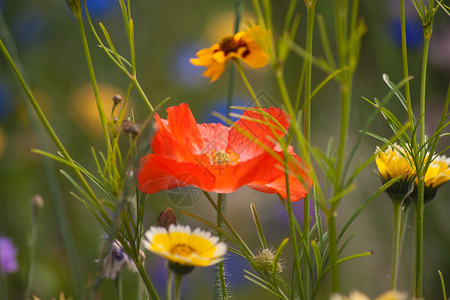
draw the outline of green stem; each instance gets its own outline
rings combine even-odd
[[[230,118],[231,107],[233,104],[234,82],[235,82],[234,77],[235,79],[235,68],[234,64],[232,64],[230,70],[229,82],[227,100],[227,113],[225,117]],[[235,18],[234,31],[235,35],[238,32],[242,14],[243,8],[243,4],[242,0],[236,0],[235,3]]]
[[[292,242],[293,251],[294,255],[294,265],[297,276],[299,282],[298,287],[299,289],[300,299],[306,299],[304,292],[302,275],[301,268],[301,263],[299,259],[300,252],[298,248],[297,237],[295,226],[295,222],[296,222],[294,213],[292,209],[292,203],[290,199],[289,174],[288,154],[285,148],[283,152],[284,158],[285,179],[286,185],[286,192],[288,196],[287,201],[287,207],[289,219],[289,223],[290,235]],[[295,285],[295,282],[292,283],[292,289]],[[294,295],[294,292],[291,293]]]
[[[175,284],[174,300],[180,300],[180,292],[181,282],[183,275],[175,274]]]
[[[152,105],[147,96],[140,85],[135,75],[131,77],[131,80],[134,84],[138,90],[139,93],[144,100],[148,107],[151,113],[154,112],[154,109]]]
[[[402,201],[393,200],[393,237],[392,260],[391,283],[391,289],[394,290],[396,289],[397,278],[400,253],[401,236],[402,210]]]
[[[172,300],[173,298],[173,273],[168,267],[168,277],[166,287],[166,294],[167,300]]]
[[[310,144],[311,118],[311,93],[312,59],[313,34],[315,15],[315,7],[316,1],[313,1],[307,5],[307,23],[305,69],[305,103],[303,115],[304,115],[304,135],[306,143]],[[310,231],[309,227],[310,215],[310,198],[309,194],[303,199],[303,234],[305,255],[303,256],[303,260],[308,260],[310,256],[309,249],[310,241]],[[306,288],[305,295],[305,299],[309,299],[309,284],[310,280],[309,276],[310,272],[306,271],[304,273],[304,284]],[[309,160],[310,154],[310,150],[307,154]],[[304,263],[305,268],[307,268],[308,264]]]
[[[225,278],[224,267],[223,261],[222,261],[218,263],[218,264],[216,277],[219,279],[220,285],[220,290],[216,289],[215,292],[215,299],[227,299],[227,295]],[[225,202],[223,201],[224,199],[224,194],[220,193],[218,194],[217,207],[217,226],[222,229],[222,212],[224,209]],[[220,241],[223,239],[221,232],[217,232]]]
[[[284,79],[283,74],[283,70],[282,66],[277,66],[275,70],[275,74],[278,86],[279,86],[280,91],[282,99],[287,111],[291,118],[291,123],[296,124],[296,116],[297,116],[292,105],[290,98]]]
[[[403,71],[403,75],[405,79],[409,77],[408,64],[407,52],[406,35],[405,0],[400,0],[401,25],[401,31],[402,53],[402,59]],[[411,101],[410,88],[409,81],[406,81],[404,86],[405,90],[405,96],[407,105],[408,117],[410,123],[414,125],[412,108]],[[415,140],[413,135],[413,140]]]
[[[420,144],[424,146],[425,140],[425,114],[426,92],[426,85],[427,67],[428,53],[430,41],[431,36],[427,36],[425,33],[424,38],[424,48],[422,60],[422,68],[421,81],[420,104],[420,115],[422,119],[421,118],[420,127]],[[423,156],[424,157],[425,152],[425,148],[423,148]]]
[[[415,243],[415,297],[419,299],[422,298],[423,261],[423,237],[424,215],[424,179],[426,171],[422,166],[417,166],[418,190],[416,209],[415,226],[416,230]],[[426,80],[427,66],[428,52],[431,35],[431,29],[424,28],[424,47],[422,63],[421,89],[420,98],[420,114],[421,118],[420,127],[420,146],[425,145],[425,112]],[[419,156],[422,163],[425,161],[425,147],[422,147],[422,150]]]
[[[336,219],[337,211],[336,213],[337,203],[335,202],[331,204],[331,207],[327,217],[329,237],[330,262],[331,275],[332,287],[332,293],[339,293],[339,279],[337,246],[336,225]]]
[[[424,200],[424,177],[420,176],[418,179],[418,191],[415,215],[415,253],[414,284],[414,290],[415,298],[420,299],[422,298],[422,289],[423,267],[423,232]]]
[[[140,259],[137,257],[133,257],[133,259],[137,268],[141,278],[146,288],[152,299],[156,300],[160,300],[160,298],[158,294],[145,269],[142,262],[138,261]]]
[[[253,253],[240,236],[236,230],[226,218],[225,219],[223,215],[221,217],[224,222],[237,241],[240,247],[240,250],[246,254],[246,256],[251,258],[254,257]],[[203,191],[204,194],[209,202],[213,207],[217,212],[217,205],[214,201],[209,193],[205,191]]]
[[[99,114],[101,122],[103,133],[105,140],[105,144],[107,145],[109,153],[112,151],[107,125],[106,115],[103,109],[101,102],[97,83],[88,45],[84,28],[82,15],[78,14],[76,17],[78,24],[81,36],[84,51],[90,76],[93,89]]]
[[[245,74],[239,61],[238,60],[234,60],[236,67],[240,75],[252,98],[258,108],[261,108],[261,105],[258,98],[257,98],[256,94],[250,84]]]
[[[123,300],[123,290],[122,281],[122,277],[120,273],[120,271],[114,281],[115,293],[115,298],[119,300]]]

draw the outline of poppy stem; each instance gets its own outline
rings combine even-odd
[[[216,289],[215,299],[221,299],[219,298],[226,299],[227,297],[226,284],[225,279],[224,266],[223,261],[222,261],[218,263],[218,264],[216,277],[220,283],[220,290]],[[222,226],[222,211],[224,211],[225,207],[224,208],[225,202],[223,201],[224,199],[224,194],[220,193],[218,194],[217,203],[217,225],[220,229]],[[217,233],[220,241],[222,241],[223,238],[221,232],[218,231]]]

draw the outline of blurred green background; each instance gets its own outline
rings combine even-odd
[[[15,45],[28,81],[47,116],[73,157],[94,173],[95,169],[90,147],[104,152],[100,127],[76,21],[64,0],[53,1],[0,0],[5,25],[0,26],[0,35]],[[10,237],[18,249],[19,271],[6,276],[9,299],[23,299],[26,269],[29,262],[27,246],[32,224],[31,198],[36,194],[42,195],[45,203],[40,215],[32,283],[32,292],[43,299],[56,298],[61,290],[68,296],[74,296],[71,273],[41,158],[29,150],[50,143],[48,138],[38,138],[27,113],[28,103],[2,56],[0,62],[0,235]],[[225,0],[149,1],[131,1],[135,30],[138,79],[154,105],[170,95],[171,99],[163,108],[185,102],[189,104],[198,122],[218,122],[210,114],[213,110],[225,112],[229,67],[220,80],[211,84],[201,75],[202,70],[188,64],[197,51],[218,41],[222,36],[233,33],[235,1]],[[402,78],[399,38],[398,8],[394,1],[360,1],[360,15],[367,23],[368,31],[364,38],[354,85],[349,146],[353,144],[373,108],[361,97],[381,99],[388,91],[380,76],[386,72],[395,83]],[[373,255],[342,264],[340,269],[342,292],[357,289],[373,297],[389,289],[390,281],[392,207],[387,195],[382,195],[358,218],[348,232],[357,233],[342,255],[373,250]],[[450,225],[448,221],[450,186],[441,187],[437,197],[426,209],[424,235],[424,295],[426,299],[441,299],[441,290],[437,269],[441,270],[450,289]],[[256,204],[270,243],[275,247],[288,235],[287,215],[276,197],[244,188],[227,197],[226,207],[229,218],[256,252],[260,250],[249,207],[250,201]],[[54,163],[85,284],[90,284],[97,273],[99,250],[104,232],[84,206],[69,193],[74,189],[57,170],[69,168]],[[429,61],[426,122],[429,135],[437,127],[450,76],[450,20],[442,11],[436,17]],[[338,85],[332,81],[314,99],[312,111],[312,144],[324,150],[330,137],[337,137],[339,113]],[[96,46],[91,31],[86,29],[102,98],[106,106],[110,108],[112,95],[125,93],[129,81]],[[129,58],[127,43],[118,1],[108,0],[87,0],[94,23],[102,22],[108,30],[119,52]],[[353,213],[380,185],[373,163],[358,177],[356,189],[342,201],[338,211],[338,221],[341,227]],[[270,294],[243,278],[242,268],[251,269],[245,262],[231,254],[225,262],[234,299],[272,299]],[[409,5],[408,20],[409,63],[414,104],[418,101],[422,37],[413,7]],[[214,268],[197,269],[183,282],[182,291],[185,299],[212,299],[214,284]],[[271,68],[267,67],[256,70],[246,69],[254,90],[269,103],[279,104],[279,95]],[[413,219],[407,221],[398,285],[400,290],[409,291],[412,273]],[[163,208],[174,203],[173,195],[164,191],[149,197],[146,212],[149,225]],[[166,277],[164,261],[147,252],[146,266],[159,291],[163,293]],[[213,220],[214,214],[206,199],[197,194],[193,202],[174,207],[175,211],[183,209]],[[286,70],[286,78],[291,94],[295,93],[302,59],[291,53]],[[330,36],[334,34],[333,1],[319,0],[316,11],[324,16]],[[138,121],[146,119],[147,110],[137,93],[133,91],[127,112],[132,108]],[[135,299],[138,286],[135,275],[125,269],[124,275],[126,299]],[[355,161],[369,157],[380,143],[370,137],[365,137]],[[250,97],[240,80],[236,80],[234,102],[239,105],[251,105]],[[274,1],[274,27],[280,29],[289,1]],[[380,115],[369,130],[387,138],[393,135]],[[301,0],[296,11],[303,16],[295,41],[304,46],[306,14]],[[101,284],[97,297],[112,300],[113,283],[105,279]],[[394,100],[388,106],[404,122],[407,118],[399,103]],[[330,291],[326,277],[317,299],[327,299]],[[323,54],[317,29],[313,54],[319,57]],[[286,247],[285,276],[290,279],[290,247]],[[318,83],[327,75],[315,68],[313,72],[313,85]],[[244,22],[253,16],[250,1],[245,1]],[[177,214],[181,223],[204,227],[197,222]],[[448,146],[448,137],[440,141],[439,150]],[[303,204],[299,201],[294,208],[300,212]],[[144,144],[149,141],[147,137],[140,141]]]

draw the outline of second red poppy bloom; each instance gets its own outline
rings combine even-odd
[[[282,164],[283,151],[276,141],[275,135],[282,137],[289,126],[286,113],[277,108],[264,108],[266,119],[261,112],[250,110],[245,111],[242,118],[229,127],[217,123],[205,124],[197,124],[187,104],[182,105],[167,109],[168,115],[167,119],[162,119],[156,114],[157,130],[151,144],[153,153],[142,158],[140,170],[138,176],[139,190],[145,193],[155,193],[161,190],[191,185],[209,192],[230,193],[244,186],[267,193],[279,193],[283,198],[287,198],[285,179]],[[289,164],[289,183],[290,197],[292,201],[304,198],[308,193],[312,183],[302,167],[300,159],[289,146],[289,154],[294,158]],[[283,127],[277,129],[274,120]],[[271,129],[267,119],[271,122],[275,129]],[[263,143],[267,149],[271,149],[270,154],[262,146]]]

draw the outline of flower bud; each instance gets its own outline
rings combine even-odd
[[[76,17],[81,17],[81,4],[80,0],[65,0],[67,4]]]
[[[113,96],[112,100],[113,100],[115,106],[119,104],[123,101],[123,99],[121,95],[117,94],[118,95]]]
[[[129,136],[131,135],[133,138],[137,136],[140,132],[140,126],[133,122],[128,120],[124,120],[122,124],[122,129],[125,133],[125,134]]]
[[[170,206],[163,211],[161,212],[156,221],[156,225],[159,226],[164,227],[167,229],[169,229],[169,227],[171,224],[175,225],[177,224],[177,220],[172,208]]]
[[[272,251],[268,249],[264,249],[254,258],[254,262],[257,268],[260,270],[268,272],[272,272],[273,265],[275,256],[274,255]],[[275,272],[280,274],[283,270],[283,269],[280,263],[278,261],[277,264]]]

